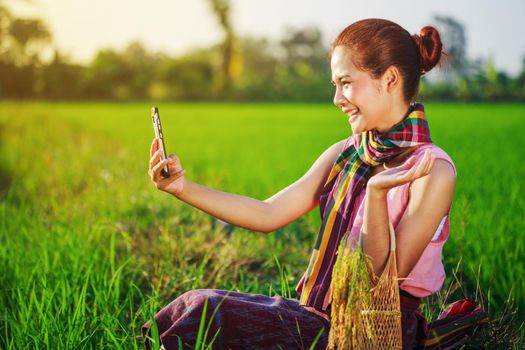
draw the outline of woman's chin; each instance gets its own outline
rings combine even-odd
[[[350,124],[352,131],[353,134],[362,133],[360,132],[366,131],[359,125],[358,125],[350,123]]]
[[[360,113],[358,115],[354,116],[350,116],[348,119],[348,121],[352,129],[353,133],[360,133],[366,130],[362,122],[362,117]]]

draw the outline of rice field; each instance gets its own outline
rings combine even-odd
[[[223,225],[212,217],[154,188],[148,176],[149,146],[153,138],[149,102],[128,103],[0,102],[0,349],[48,348],[53,349],[141,349],[140,326],[161,307],[187,290],[198,288],[216,288],[271,295],[296,295],[293,289],[306,268],[320,221],[317,208],[295,222],[268,235]],[[457,286],[453,296],[474,296],[478,290],[486,296],[489,312],[495,316],[513,302],[518,307],[516,323],[522,321],[525,307],[525,250],[523,235],[525,228],[525,164],[522,160],[525,148],[525,104],[463,104],[427,103],[426,110],[433,141],[450,155],[456,164],[458,175],[451,215],[451,233],[443,254],[447,275],[446,286]],[[159,105],[168,152],[178,155],[189,179],[212,188],[265,200],[301,177],[328,146],[350,135],[351,129],[344,115],[330,104],[290,104],[167,103]],[[430,306],[426,310],[429,316],[433,313]]]

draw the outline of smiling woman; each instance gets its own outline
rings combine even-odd
[[[440,290],[445,276],[441,256],[442,248],[449,235],[449,217],[456,177],[455,164],[445,151],[433,144],[423,105],[415,101],[420,77],[440,61],[442,44],[437,29],[424,27],[419,35],[411,35],[396,23],[380,19],[365,19],[346,27],[333,43],[331,63],[333,83],[335,87],[334,103],[348,116],[353,135],[329,147],[299,180],[264,201],[211,189],[186,179],[179,157],[173,155],[161,162],[156,138],[152,143],[149,175],[157,188],[228,223],[255,231],[268,233],[286,225],[319,206],[322,222],[307,269],[297,288],[301,300],[210,289],[189,291],[176,299],[155,316],[163,346],[167,349],[177,349],[180,343],[193,348],[201,338],[198,331],[201,314],[210,320],[210,331],[214,338],[214,348],[234,349],[255,348],[326,348],[332,313],[330,294],[336,249],[347,233],[354,238],[362,233],[363,251],[371,257],[376,275],[383,271],[390,247],[389,222],[393,224],[396,234],[398,276],[406,279],[400,286],[404,349],[414,349],[422,339],[418,339],[418,307],[422,298]],[[173,176],[164,179],[159,173],[166,164]],[[142,329],[147,335],[151,325],[149,321]]]

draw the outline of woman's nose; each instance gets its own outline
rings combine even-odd
[[[338,107],[342,107],[345,103],[346,101],[346,99],[339,88],[336,88],[336,89],[333,100],[334,105]]]

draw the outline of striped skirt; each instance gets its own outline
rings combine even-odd
[[[315,341],[314,349],[323,349],[327,348],[330,325],[328,316],[300,305],[298,300],[279,297],[269,297],[264,295],[234,292],[214,289],[199,289],[184,293],[161,310],[155,316],[161,343],[165,350],[194,349],[205,302],[207,300],[205,329],[207,334],[204,344],[213,343],[212,349],[309,349]],[[407,293],[401,293],[401,302],[403,338],[403,349],[415,349],[418,343],[421,332],[418,328],[418,321],[417,317],[420,300]],[[142,333],[144,337],[150,336],[150,322],[142,326]],[[150,350],[150,343],[146,339],[146,348]]]

